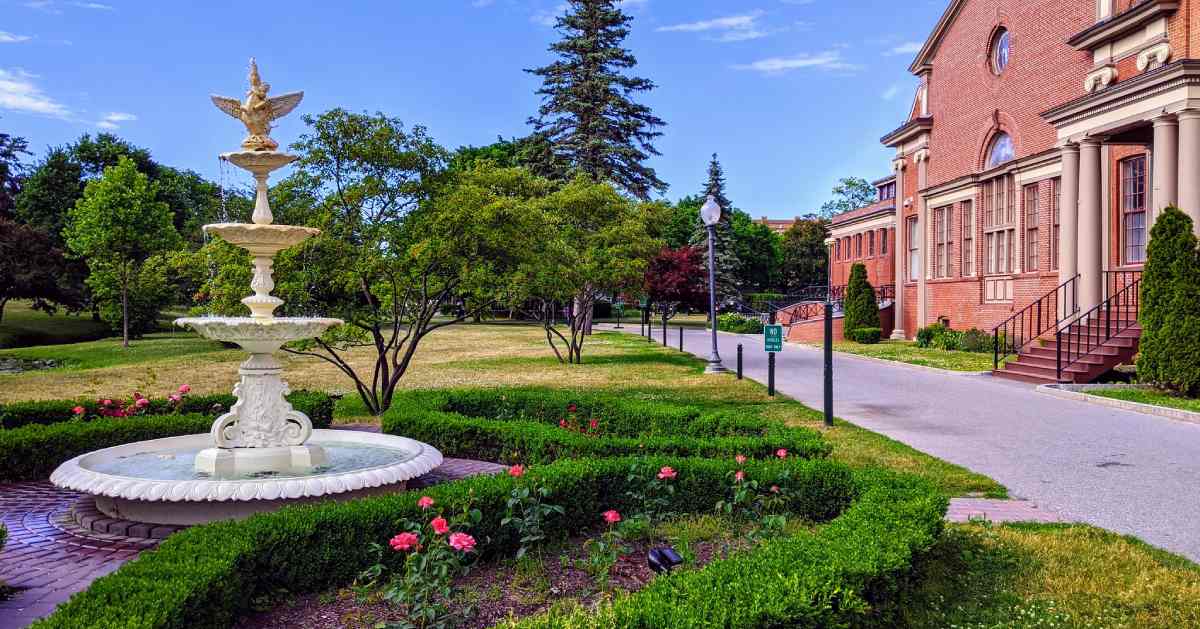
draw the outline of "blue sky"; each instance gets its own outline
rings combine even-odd
[[[235,149],[242,136],[240,126],[209,104],[208,93],[242,97],[248,57],[255,56],[274,94],[297,90],[307,92],[298,112],[318,112],[332,107],[383,112],[426,127],[447,148],[527,133],[526,119],[536,108],[537,79],[521,71],[547,62],[554,15],[563,9],[561,0],[418,0],[257,2],[0,0],[0,130],[28,138],[38,153],[89,132],[109,130],[149,149],[158,161],[219,178],[217,153]],[[635,17],[628,45],[639,59],[638,73],[655,81],[660,88],[643,98],[668,124],[657,145],[663,155],[652,160],[673,199],[699,190],[710,153],[720,153],[733,203],[755,216],[790,217],[821,205],[838,177],[855,175],[873,179],[887,173],[889,153],[877,139],[903,122],[917,81],[905,69],[945,6],[942,0],[902,3],[884,0],[624,0],[624,7]],[[303,125],[294,113],[272,135],[285,144],[296,138]]]

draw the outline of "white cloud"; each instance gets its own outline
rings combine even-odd
[[[547,10],[540,10],[531,15],[530,20],[534,23],[543,26],[552,28],[556,25],[558,17],[562,16],[568,10],[569,6],[565,2],[557,4],[553,9]]]
[[[648,5],[650,0],[620,0],[619,4],[621,5],[621,8],[625,8],[634,9],[642,8]]]
[[[85,9],[111,11],[116,9],[110,5],[94,2],[72,2],[71,4],[76,7]]]
[[[7,43],[18,43],[28,41],[32,39],[30,36],[13,34],[6,31],[0,31],[0,44]]]
[[[124,122],[135,121],[138,119],[136,115],[130,113],[120,112],[111,112],[103,116],[96,124],[97,127],[110,130],[119,128],[119,123]]]
[[[723,17],[713,19],[670,25],[657,28],[658,32],[718,32],[719,35],[711,38],[717,41],[726,42],[744,41],[766,37],[769,33],[759,28],[758,19],[765,13],[759,10],[750,13]]]
[[[476,8],[482,8],[487,7],[493,4],[495,0],[473,0],[471,5]]]
[[[853,71],[860,69],[860,66],[846,62],[838,51],[828,51],[816,54],[802,53],[789,57],[775,57],[763,59],[747,64],[732,66],[736,69],[760,72],[764,74],[778,74],[794,70],[813,68],[814,69],[828,70]]]
[[[0,69],[0,109],[4,109],[18,112],[44,115],[57,118],[66,119],[70,117],[70,112],[68,108],[44,93],[33,81],[37,76],[18,68],[11,70]]]
[[[46,12],[52,14],[60,14],[64,11],[61,10],[62,3],[56,0],[29,0],[23,4],[25,7]],[[66,4],[72,7],[90,10],[111,11],[115,10],[114,6],[98,2],[77,1],[73,1]]]
[[[893,47],[885,53],[885,56],[891,56],[911,54],[916,54],[922,49],[923,45],[921,42],[909,41]]]
[[[884,100],[889,101],[895,98],[899,93],[900,89],[900,85],[893,84],[886,89],[881,95]]]

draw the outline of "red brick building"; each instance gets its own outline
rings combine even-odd
[[[920,81],[908,118],[881,140],[896,151],[892,172],[893,197],[834,218],[830,243],[834,285],[844,283],[850,263],[865,262],[874,284],[897,283],[895,338],[912,338],[918,328],[942,320],[959,329],[977,327],[989,330],[1054,294],[1060,327],[1114,295],[1142,267],[1150,228],[1159,209],[1176,203],[1200,225],[1200,7],[1186,0],[952,0],[909,69]]]

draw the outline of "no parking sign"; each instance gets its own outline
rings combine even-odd
[[[781,352],[783,347],[783,326],[776,324],[764,325],[763,333],[765,348],[765,352]]]

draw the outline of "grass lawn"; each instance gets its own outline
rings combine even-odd
[[[956,371],[974,372],[991,371],[993,367],[993,357],[991,353],[980,353],[957,351],[949,351],[930,348],[919,348],[913,341],[902,341],[886,340],[876,344],[867,345],[848,341],[837,341],[834,345],[834,351],[875,358]],[[819,348],[820,344],[808,344]]]
[[[0,326],[0,349],[45,345],[59,343],[71,343],[102,338],[111,334],[105,323],[93,321],[89,312],[76,315],[69,315],[62,312],[53,316],[32,309],[27,301],[12,301],[5,306]]]
[[[1163,391],[1151,389],[1100,389],[1083,391],[1092,395],[1157,406],[1200,412],[1200,399],[1181,397]]]
[[[951,627],[970,629],[1021,627],[1069,628],[1116,627],[1200,627],[1200,568],[1183,558],[1153,548],[1135,539],[1085,525],[999,524],[949,525],[941,541],[922,567],[920,585],[906,597],[906,627]]]

